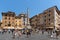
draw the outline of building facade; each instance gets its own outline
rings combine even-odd
[[[14,12],[7,11],[9,12],[2,12],[2,28],[5,29],[21,29],[25,28],[26,25],[27,27],[27,20],[28,22],[30,21],[26,19],[30,19],[26,17],[28,17],[27,14],[22,13],[17,16],[16,15]]]
[[[57,7],[55,6],[50,8],[49,8],[41,13],[32,17],[30,20],[31,25],[32,27],[38,29],[36,28],[43,29],[41,28],[50,29],[56,29],[56,30],[60,28],[60,20],[59,22],[60,18],[59,12],[60,13]]]
[[[15,19],[15,29],[22,29],[23,27],[23,23],[21,22],[23,22],[21,18],[22,17],[16,16]]]
[[[0,21],[0,29],[1,27],[1,19]]]
[[[29,19],[27,14],[22,14],[24,13],[20,14],[19,13],[19,17],[21,17],[23,26],[25,27],[23,28],[30,28],[30,24]]]
[[[15,13],[13,12],[5,12],[7,13],[3,12],[2,15],[2,25],[3,29],[14,29],[15,25]]]

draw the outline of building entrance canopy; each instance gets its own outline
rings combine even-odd
[[[2,29],[14,29],[14,27],[5,27]]]
[[[55,28],[53,27],[45,27],[48,28]]]
[[[24,29],[21,27],[17,27],[14,29]]]
[[[47,30],[53,30],[54,27],[46,27]]]

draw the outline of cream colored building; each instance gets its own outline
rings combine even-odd
[[[20,16],[23,22],[22,23],[25,29],[26,28],[32,28],[30,26],[30,22],[27,14],[21,13],[23,14],[19,14],[19,18]]]

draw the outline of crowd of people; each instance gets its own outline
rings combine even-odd
[[[17,35],[17,37],[21,37],[22,35],[26,35],[28,39],[29,35],[30,37],[32,32],[29,28],[29,30],[27,29],[28,30],[23,30],[13,29],[11,30],[1,30],[0,33],[3,34],[8,32],[9,34],[12,33],[12,38],[15,38]]]
[[[15,29],[17,30],[12,29],[14,30],[4,30],[0,31],[0,33],[4,34],[5,33],[8,31],[10,33],[12,33],[12,38],[15,38],[17,35],[17,37],[21,37],[22,35],[26,35],[27,38],[30,37],[33,31],[34,30],[28,30],[30,29],[25,30],[21,30]],[[53,37],[53,34],[56,33],[56,38],[59,36],[60,32],[60,31],[55,31],[55,32],[51,30],[49,30],[45,31],[52,37]],[[36,33],[39,33],[40,30],[36,29],[38,30],[35,30]],[[41,30],[41,33],[44,34],[45,30]]]

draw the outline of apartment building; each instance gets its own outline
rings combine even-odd
[[[15,25],[15,13],[13,12],[7,11],[9,12],[2,12],[2,25],[3,29],[14,29]]]
[[[60,28],[60,21],[57,20],[60,20],[60,16],[59,13],[60,13],[57,7],[58,6],[54,6],[50,8],[48,8],[48,9],[43,11],[43,12],[38,14],[38,15],[33,16],[30,20],[31,25],[32,27],[38,29],[36,28],[43,29],[41,28],[49,29],[53,29],[51,30],[55,29],[56,29],[56,30]]]

